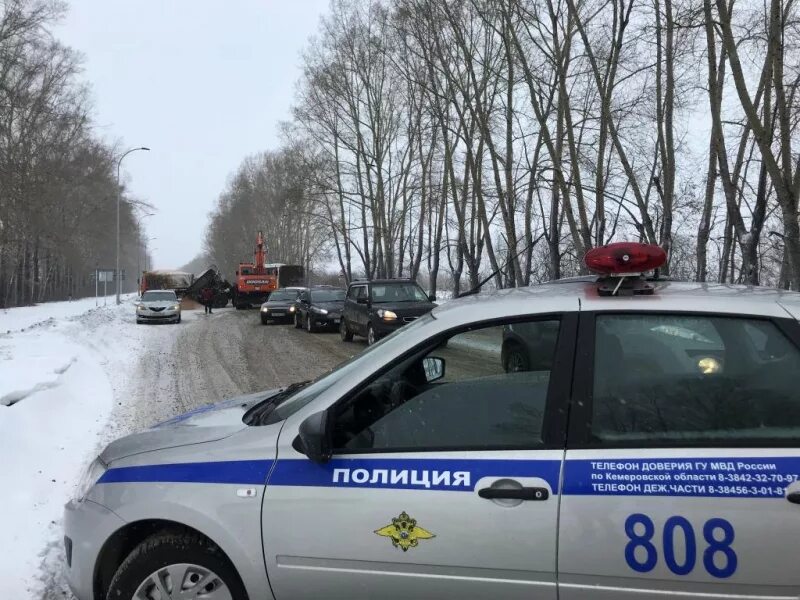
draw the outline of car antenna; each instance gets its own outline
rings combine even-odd
[[[484,285],[499,273],[504,270],[513,258],[517,258],[523,253],[531,249],[544,237],[544,233],[542,233],[534,240],[515,255],[507,260],[501,267],[499,267],[489,275],[482,280],[475,286],[469,290],[461,293],[456,296],[459,298],[479,293],[483,285]]]

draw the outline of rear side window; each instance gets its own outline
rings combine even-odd
[[[591,432],[594,443],[636,442],[687,443],[737,442],[738,446],[751,440],[756,446],[770,440],[783,441],[800,439],[800,351],[771,321],[743,318],[658,315],[600,315],[596,320],[593,409]]]

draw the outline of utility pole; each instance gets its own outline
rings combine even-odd
[[[136,151],[149,151],[150,149],[146,147],[137,147],[128,150],[120,156],[117,162],[117,199],[116,222],[116,266],[114,279],[116,287],[116,303],[118,306],[121,302],[120,298],[121,290],[120,265],[120,205],[121,201],[120,174],[122,160],[129,154]]]

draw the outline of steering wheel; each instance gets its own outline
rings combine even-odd
[[[389,391],[389,406],[387,412],[395,409],[419,394],[421,390],[404,378],[393,383]]]

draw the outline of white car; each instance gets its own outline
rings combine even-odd
[[[136,304],[136,320],[137,324],[149,322],[162,322],[181,323],[181,313],[180,302],[173,290],[150,290],[143,293],[140,299]]]
[[[587,265],[606,274],[461,298],[437,307],[319,379],[202,408],[110,444],[90,466],[64,517],[67,576],[78,600],[191,598],[204,600],[385,599],[653,600],[798,598],[800,594],[800,385],[800,294],[775,289],[666,281],[634,274],[654,270],[666,256],[657,248],[632,244],[599,248],[587,254]]]

